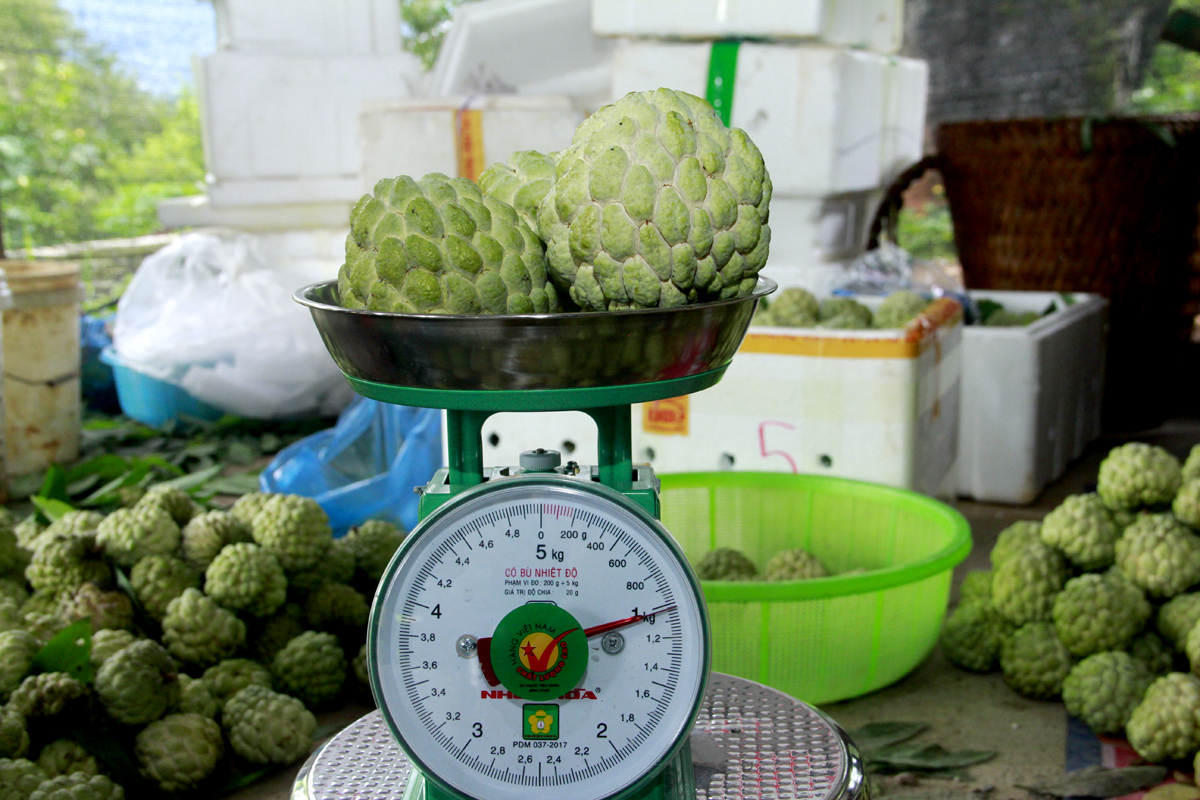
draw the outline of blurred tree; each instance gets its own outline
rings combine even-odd
[[[1171,43],[1160,41],[1156,46],[1142,87],[1133,93],[1130,111],[1142,114],[1162,114],[1186,112],[1200,112],[1200,53],[1193,52]],[[1200,13],[1200,0],[1176,0],[1172,7]]]

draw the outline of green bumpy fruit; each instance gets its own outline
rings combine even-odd
[[[1200,581],[1200,538],[1168,513],[1142,515],[1126,529],[1116,544],[1116,563],[1127,577],[1153,598],[1169,598],[1179,594]]]
[[[479,176],[477,183],[484,195],[495,197],[513,207],[534,233],[538,231],[537,215],[540,204],[556,180],[556,161],[553,156],[530,150],[513,152],[507,162],[493,164]]]
[[[276,493],[250,492],[240,497],[228,510],[231,515],[248,525],[252,523],[253,519],[269,499],[276,496]]]
[[[257,685],[272,689],[272,674],[265,666],[247,659],[227,659],[205,670],[202,679],[219,705],[223,706],[228,699],[247,686]]]
[[[1123,733],[1133,709],[1138,706],[1155,677],[1145,663],[1124,652],[1109,651],[1090,655],[1073,667],[1063,682],[1062,698],[1068,712],[1088,724],[1096,733],[1114,735]]]
[[[190,494],[178,488],[164,485],[157,485],[148,489],[144,495],[135,503],[135,508],[149,506],[156,506],[167,512],[178,527],[183,528],[192,518],[204,512],[202,508],[194,501]]]
[[[183,713],[169,715],[145,727],[136,737],[135,752],[143,773],[166,792],[180,792],[195,788],[213,772],[225,752],[221,727],[213,720],[200,714]]]
[[[96,673],[95,686],[98,697],[108,714],[116,721],[131,725],[144,725],[161,717],[178,702],[180,688],[176,679],[178,667],[166,650],[154,640],[145,639],[134,642],[107,659]]]
[[[1141,703],[1134,708],[1126,725],[1126,736],[1138,755],[1150,762],[1158,763],[1168,760],[1191,758],[1200,747],[1200,679],[1190,674],[1174,672],[1155,680],[1146,691]]]
[[[336,697],[344,684],[347,665],[344,653],[335,635],[323,632],[307,631],[292,639],[272,660],[271,673],[280,691],[298,698],[308,707],[318,707]]]
[[[1139,442],[1131,442],[1111,450],[1101,463],[1098,475],[1097,490],[1106,505],[1114,509],[1134,509],[1139,507],[1169,504],[1180,487],[1182,480],[1181,464],[1174,456],[1163,448]]]
[[[85,583],[76,590],[73,595],[65,598],[60,608],[60,615],[67,622],[89,619],[93,631],[128,628],[133,624],[134,611],[132,602],[127,594],[117,590],[107,591],[91,583]]]
[[[312,630],[321,630],[341,634],[366,626],[370,612],[370,604],[363,595],[348,585],[336,583],[325,583],[309,595],[304,606],[306,622]]]
[[[249,522],[240,519],[231,513],[222,511],[211,511],[194,516],[182,529],[182,552],[184,557],[192,566],[201,571],[205,570],[226,545],[252,541]]]
[[[1102,499],[1096,494],[1070,495],[1044,518],[1040,532],[1043,541],[1064,553],[1070,561],[1084,571],[1098,571],[1113,565],[1115,558],[1115,544],[1121,533]]]
[[[1192,480],[1184,482],[1172,501],[1172,511],[1178,519],[1193,529],[1200,529],[1200,480]]]
[[[277,558],[270,552],[251,542],[227,545],[207,567],[204,592],[224,608],[258,617],[268,616],[285,602],[287,595],[287,579]]]
[[[0,702],[6,702],[11,692],[17,688],[28,672],[40,647],[38,640],[31,634],[23,630],[0,631]]]
[[[288,600],[301,604],[316,590],[326,583],[348,584],[355,579],[355,555],[348,549],[340,544],[346,537],[333,541],[320,558],[315,566],[309,569],[291,573],[287,578]]]
[[[57,533],[40,538],[38,548],[25,571],[26,578],[35,591],[56,594],[73,591],[84,583],[91,582],[104,587],[112,585],[112,569],[100,556],[95,537],[88,535],[81,536],[68,533]]]
[[[180,689],[178,704],[171,710],[176,713],[194,713],[212,719],[216,719],[220,711],[220,704],[214,696],[208,684],[201,680],[192,678],[185,674],[180,674],[178,678]]]
[[[1156,628],[1169,644],[1182,652],[1188,632],[1200,621],[1200,591],[1178,595],[1170,599],[1158,609],[1156,620]]]
[[[0,598],[4,598],[12,600],[21,606],[28,599],[29,594],[25,587],[25,581],[23,575],[23,571],[24,567],[22,567],[22,574],[20,578],[0,578]]]
[[[170,602],[163,620],[163,641],[171,655],[185,663],[208,667],[234,655],[245,641],[246,626],[235,614],[219,606],[197,589],[187,589],[181,595]]]
[[[304,624],[304,612],[300,605],[293,603],[287,603],[275,614],[255,624],[252,633],[247,639],[251,657],[259,663],[269,665],[277,653],[285,647],[289,641],[307,630]]]
[[[919,315],[930,303],[929,299],[917,293],[907,290],[900,290],[891,293],[884,299],[874,313],[873,326],[880,329],[901,328],[905,326]]]
[[[801,548],[793,548],[776,553],[767,563],[765,567],[765,581],[775,581],[805,580],[829,576],[829,572],[816,556]]]
[[[832,297],[821,301],[820,308],[821,327],[829,327],[863,329],[872,327],[873,315],[870,309],[866,306],[852,298],[844,297]],[[832,324],[839,320],[843,321],[836,324]]]
[[[989,603],[981,602],[961,603],[946,617],[940,639],[943,654],[952,664],[970,671],[982,673],[990,672],[995,668],[1004,636],[1011,630],[999,617]]]
[[[522,314],[559,312],[560,306],[555,288],[548,282],[545,257],[540,239],[512,206],[494,197],[485,195],[469,180],[432,173],[416,181],[406,175],[377,182],[371,195],[363,195],[350,214],[351,231],[346,242],[346,260],[339,273],[339,296],[344,307],[390,312],[426,314]]]
[[[963,578],[958,589],[958,603],[962,605],[972,603],[982,603],[992,605],[992,592],[993,570],[970,570]]]
[[[109,514],[99,526],[97,540],[111,559],[122,567],[132,567],[142,558],[152,555],[172,554],[178,549],[181,539],[180,529],[170,514],[158,505],[138,506],[131,509],[119,509]]]
[[[1188,481],[1200,478],[1200,444],[1193,446],[1188,455],[1182,467],[1181,473],[1183,480]]]
[[[1158,676],[1167,674],[1175,669],[1176,653],[1175,649],[1159,635],[1152,631],[1146,630],[1134,638],[1128,647],[1127,652],[1147,665],[1153,675]]]
[[[31,761],[21,758],[0,758],[0,800],[27,800],[30,794],[49,778],[41,768]]]
[[[757,570],[753,563],[738,550],[731,548],[717,548],[706,553],[696,567],[697,576],[702,580],[716,580],[743,581],[754,580],[757,575]]]
[[[370,693],[371,690],[370,685],[369,670],[367,662],[368,647],[365,643],[360,649],[358,653],[352,661],[352,667],[357,681],[360,687]]]
[[[335,547],[346,549],[353,554],[356,569],[364,574],[370,582],[377,582],[381,577],[388,564],[407,535],[403,530],[384,520],[369,520],[350,530],[346,535],[335,541]]]
[[[149,616],[161,622],[171,601],[178,597],[188,588],[199,589],[202,584],[202,574],[184,560],[172,555],[152,555],[139,560],[130,573],[130,584],[139,603]]]
[[[0,706],[0,759],[12,759],[21,758],[27,754],[30,744],[30,738],[26,728],[25,718],[17,709],[6,706]],[[4,796],[0,791],[0,797]]]
[[[92,636],[90,659],[91,664],[97,668],[113,655],[133,643],[136,639],[133,633],[127,630],[114,630],[110,629],[98,631]]]
[[[556,181],[539,206],[538,230],[545,243],[552,279],[584,310],[666,307],[749,295],[770,250],[769,205],[773,187],[759,150],[741,129],[727,129],[711,106],[699,97],[665,88],[650,92],[634,92],[597,111],[576,129],[572,145],[557,157]]]
[[[1062,554],[1037,539],[1031,539],[994,568],[992,589],[994,606],[1001,617],[1011,624],[1018,625],[1037,620],[1051,619],[1055,597],[1065,584],[1069,573],[1066,561]]]
[[[90,775],[101,774],[101,769],[95,757],[79,743],[71,739],[62,738],[54,741],[42,748],[36,762],[49,777],[79,773]]]
[[[1005,683],[1021,695],[1035,699],[1053,699],[1061,693],[1063,681],[1070,671],[1072,664],[1069,652],[1056,636],[1053,625],[1047,622],[1034,621],[1017,628],[1001,645],[1000,663]]]
[[[1068,580],[1053,602],[1052,616],[1056,632],[1059,638],[1073,656],[1082,657],[1106,651],[1125,649],[1133,638],[1141,631],[1152,612],[1152,608],[1140,589],[1119,575],[1113,577],[1091,573]]]
[[[265,501],[251,523],[254,542],[275,556],[287,574],[313,568],[332,542],[332,533],[326,513],[316,501],[311,498],[294,495],[274,495]]]
[[[8,704],[27,718],[56,716],[66,711],[86,706],[90,698],[88,687],[66,673],[58,672],[48,672],[26,677],[10,695]]]
[[[88,775],[84,773],[74,773],[55,777],[43,782],[29,796],[29,800],[124,800],[125,794],[123,788],[104,775]]]
[[[237,754],[251,763],[288,765],[304,757],[311,747],[317,724],[315,716],[297,699],[256,685],[247,687],[228,700],[222,712],[222,725],[228,737],[230,746]]]
[[[769,307],[771,324],[780,327],[816,327],[820,314],[820,306],[816,297],[801,287],[789,287],[780,291],[779,295],[772,300]]]
[[[1024,545],[1032,541],[1040,540],[1041,522],[1022,520],[1014,523],[1001,531],[989,555],[990,563],[993,569],[1014,553],[1022,549]]]
[[[95,534],[104,518],[103,514],[95,511],[85,510],[73,510],[64,514],[50,524],[37,538],[31,545],[26,545],[26,549],[35,550],[42,535],[62,533],[77,535]]]
[[[23,617],[23,613],[21,610],[21,604],[7,597],[0,597],[0,631],[5,631],[18,629],[22,627]]]

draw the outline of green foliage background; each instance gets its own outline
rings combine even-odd
[[[198,108],[194,93],[166,99],[143,92],[104,49],[90,42],[54,0],[0,0],[0,204],[5,248],[11,249],[101,238],[141,235],[158,229],[154,206],[162,198],[200,192],[204,172]]]

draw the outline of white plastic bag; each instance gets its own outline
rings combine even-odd
[[[327,259],[273,258],[256,235],[245,234],[188,233],[144,260],[119,302],[114,327],[114,347],[122,359],[139,372],[178,385],[194,397],[236,415],[257,418],[277,418],[337,414],[353,394],[323,344],[307,309],[293,302],[292,293],[304,285],[336,277],[337,264]]]

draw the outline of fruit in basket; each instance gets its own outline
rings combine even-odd
[[[702,580],[718,580],[741,581],[753,580],[757,574],[757,570],[754,564],[741,552],[732,548],[717,548],[705,554],[696,567],[697,576]]]
[[[332,533],[326,513],[314,498],[280,494],[267,499],[251,523],[252,535],[255,543],[275,556],[286,573],[309,569],[314,566],[332,542]]]
[[[1040,532],[1043,541],[1063,552],[1074,565],[1086,571],[1097,571],[1111,566],[1115,559],[1115,545],[1120,533],[1107,508],[1097,494],[1070,495],[1044,518]]]
[[[78,536],[68,533],[56,533],[40,540],[38,548],[25,572],[26,579],[35,590],[51,595],[72,590],[86,582],[109,587],[112,582],[112,570],[108,563],[100,557],[95,536]]]
[[[1112,449],[1100,464],[1096,489],[1106,505],[1114,509],[1135,509],[1140,507],[1169,504],[1182,484],[1182,470],[1179,461],[1165,449],[1142,442],[1131,442]]]
[[[406,175],[377,182],[371,195],[363,195],[350,214],[351,231],[346,242],[346,260],[338,275],[339,296],[344,307],[387,312],[445,314],[517,314],[558,312],[560,306],[556,290],[548,281],[542,242],[509,204],[481,193],[480,188],[468,180],[432,173],[416,181]]]
[[[1134,708],[1139,705],[1146,690],[1155,679],[1146,664],[1124,652],[1108,651],[1090,655],[1073,667],[1063,682],[1062,698],[1068,712],[1088,724],[1097,734],[1121,735]]]
[[[106,660],[97,671],[95,679],[96,693],[106,712],[117,722],[130,725],[143,725],[162,717],[165,712],[179,701],[179,686],[177,680],[178,665],[161,645],[151,639],[143,639],[129,645]]]
[[[1069,652],[1057,637],[1051,622],[1035,621],[1021,626],[1003,641],[1000,654],[1000,664],[1005,683],[1021,695],[1035,699],[1050,699],[1060,695],[1063,681],[1072,668],[1072,662]]]
[[[572,145],[558,155],[555,183],[541,203],[537,219],[553,281],[583,310],[664,307],[749,295],[769,251],[770,230],[768,222],[772,185],[759,150],[741,129],[727,129],[708,102],[687,93],[660,89],[631,93],[591,115],[576,129]]]
[[[146,726],[136,737],[135,752],[143,773],[166,792],[179,792],[194,788],[213,772],[225,752],[221,726],[211,719],[199,714],[184,713],[170,715]]]
[[[1126,726],[1126,737],[1140,757],[1152,762],[1190,758],[1200,749],[1200,679],[1190,674],[1173,672],[1154,681],[1147,690],[1140,704],[1135,707]]]
[[[1118,574],[1114,575],[1090,573],[1068,580],[1053,602],[1052,616],[1056,633],[1073,657],[1082,657],[1109,650],[1122,650],[1140,632],[1151,615],[1152,609],[1141,590]]]
[[[789,287],[782,290],[770,305],[771,320],[773,325],[784,327],[814,327],[819,320],[820,306],[816,297],[801,287]]]
[[[1151,597],[1173,597],[1200,581],[1200,537],[1193,533],[1170,514],[1144,514],[1124,531],[1116,546],[1116,562],[1122,572]]]
[[[199,589],[202,584],[202,574],[184,560],[172,555],[152,555],[142,559],[135,564],[129,576],[134,595],[146,613],[154,619],[161,622],[166,613],[169,603],[189,588]]]
[[[345,655],[335,635],[323,632],[307,631],[293,639],[276,655],[271,664],[271,673],[280,691],[298,698],[308,707],[317,707],[336,697],[343,686],[347,667]]]
[[[125,794],[123,788],[104,775],[88,775],[84,773],[74,773],[67,775],[61,775],[50,779],[40,784],[29,796],[29,800],[124,800]]]
[[[291,764],[308,754],[317,725],[316,718],[299,699],[278,693],[261,686],[254,685],[241,690],[227,702],[222,712],[221,723],[232,749],[241,757],[254,764]]]
[[[988,602],[962,602],[946,618],[940,637],[943,654],[952,664],[971,671],[983,673],[991,671],[996,665],[1003,636],[1008,630]]]
[[[1040,540],[1041,523],[1037,521],[1020,520],[1014,523],[1000,532],[989,556],[993,569],[1006,559],[1012,554],[1018,551],[1027,543]]]
[[[0,633],[0,702],[6,702],[10,693],[18,687],[31,666],[40,646],[36,638],[25,630],[11,630]]]
[[[30,744],[30,738],[26,729],[24,716],[17,709],[5,706],[0,708],[0,759],[11,759],[20,758],[27,754]]]
[[[33,762],[23,758],[0,758],[0,787],[4,788],[0,796],[4,800],[26,800],[30,794],[42,783],[49,779],[45,772]]]
[[[875,311],[873,319],[873,327],[882,329],[903,327],[918,316],[930,303],[929,299],[915,292],[908,290],[898,290],[887,295]]]
[[[209,511],[193,517],[182,529],[182,552],[187,561],[199,570],[204,571],[225,545],[252,541],[249,522],[242,520],[231,513],[223,511]]]
[[[187,524],[191,519],[204,511],[187,492],[175,487],[164,485],[157,485],[148,489],[136,503],[134,508],[150,506],[155,506],[167,512],[174,522],[181,528]]]
[[[209,565],[205,574],[204,591],[217,603],[230,610],[260,617],[269,615],[285,602],[287,595],[287,579],[277,558],[270,552],[252,543],[239,543],[226,546]]]
[[[1012,625],[1022,625],[1027,622],[1050,619],[1055,596],[1063,587],[1067,580],[1069,572],[1067,563],[1063,555],[1036,538],[1026,543],[994,567],[992,590],[994,606],[1001,617]]]
[[[236,615],[220,606],[197,589],[189,588],[169,603],[163,621],[163,642],[172,656],[185,663],[207,667],[234,655],[245,641],[246,626]]]
[[[101,774],[101,769],[95,757],[83,746],[71,739],[60,738],[44,746],[38,756],[36,762],[46,773],[50,777],[78,772],[90,775]]]
[[[534,233],[538,232],[538,208],[556,180],[556,160],[554,155],[531,150],[515,151],[506,162],[493,164],[480,175],[477,182],[484,195],[495,197],[513,207]]]
[[[109,514],[98,527],[97,540],[109,557],[120,566],[131,567],[144,557],[156,554],[173,554],[179,547],[181,536],[179,527],[168,513],[157,505],[151,505],[125,509],[119,509]]]
[[[829,572],[817,557],[802,548],[793,548],[778,552],[767,562],[764,572],[765,581],[779,581],[802,580],[829,576]]]

